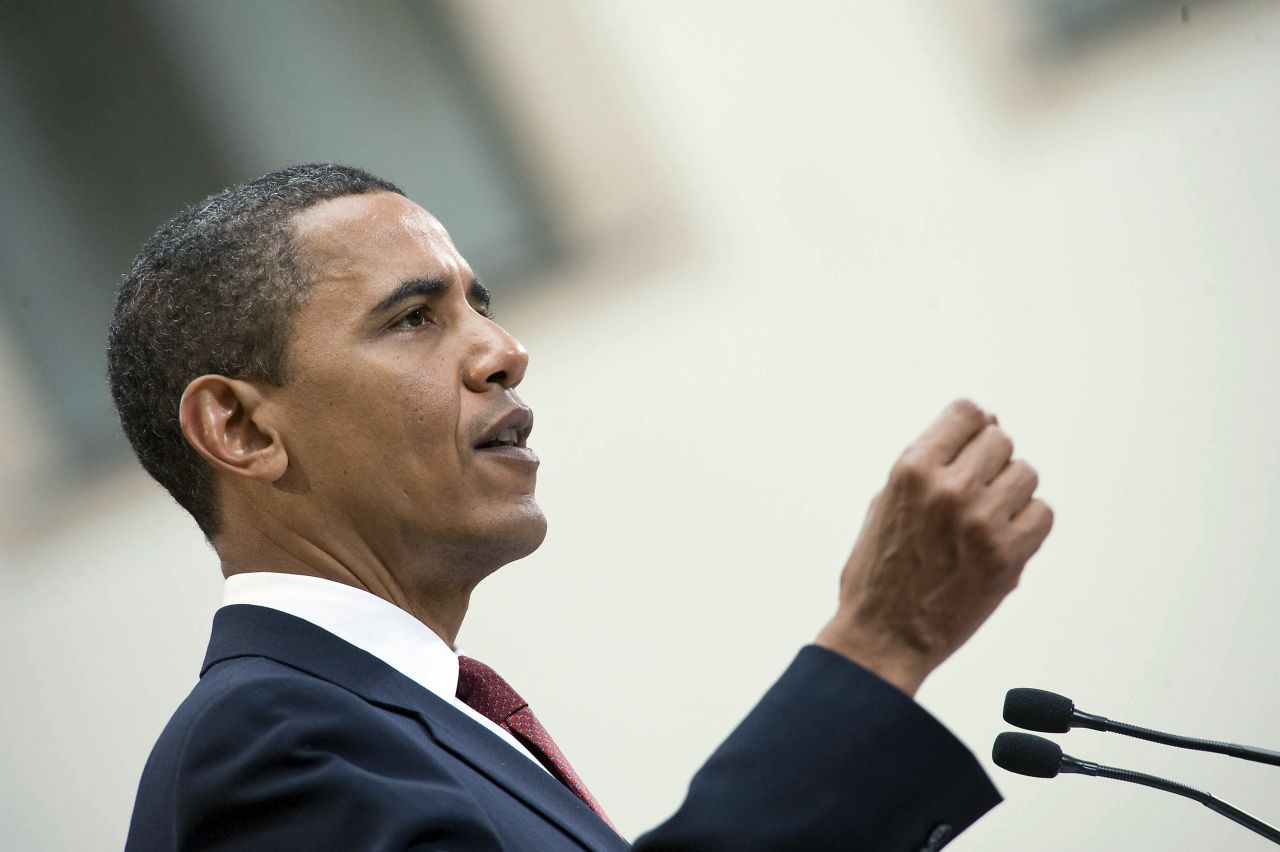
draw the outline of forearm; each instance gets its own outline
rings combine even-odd
[[[895,687],[838,654],[813,645],[801,650],[793,664],[692,780],[686,800],[671,819],[636,842],[639,852],[806,850],[915,850],[941,824],[957,834],[1001,800],[974,756],[935,719]]]

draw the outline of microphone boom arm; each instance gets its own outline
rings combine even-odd
[[[1199,802],[1214,811],[1268,839],[1280,845],[1280,830],[1244,811],[1219,799],[1211,794],[1173,781],[1133,771],[1094,764],[1091,768],[1096,768],[1096,772],[1076,770],[1086,774],[1142,785],[1189,798]],[[1067,769],[1064,765],[1064,771],[1074,771]]]
[[[1073,709],[1071,713],[1071,727],[1079,727],[1106,732],[1111,732],[1151,742],[1181,748],[1219,754],[1280,767],[1280,752],[1232,743],[1201,739],[1170,734],[1113,720]]]

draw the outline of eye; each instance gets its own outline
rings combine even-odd
[[[408,312],[403,316],[392,324],[391,328],[416,328],[426,325],[429,321],[426,307],[420,306]]]

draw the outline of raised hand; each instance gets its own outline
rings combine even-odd
[[[817,644],[842,653],[913,696],[928,674],[959,648],[1017,585],[1024,566],[1045,540],[1054,521],[1051,509],[1035,496],[1039,475],[1026,461],[1012,459],[1013,443],[992,416],[967,399],[950,404],[937,419],[898,459],[883,490],[873,499],[861,532],[841,575],[839,609],[817,638]]]

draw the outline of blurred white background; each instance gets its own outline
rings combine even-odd
[[[533,354],[523,396],[536,408],[541,500],[552,526],[542,550],[494,576],[478,590],[460,644],[519,686],[623,831],[633,837],[674,810],[690,776],[834,609],[836,578],[871,498],[900,449],[953,397],[967,394],[994,411],[1039,472],[1058,525],[1016,592],[967,646],[926,684],[919,698],[986,762],[1006,688],[1037,685],[1067,694],[1092,713],[1189,734],[1278,748],[1275,601],[1280,598],[1280,406],[1273,379],[1280,355],[1280,4],[1272,2],[1153,3],[1140,15],[1054,36],[1054,17],[1033,1],[740,4],[482,0],[449,8],[459,37],[538,193],[559,252],[502,290],[496,313]],[[126,457],[69,472],[49,403],[60,391],[28,366],[13,329],[26,321],[12,306],[0,324],[0,472],[4,473],[0,611],[0,825],[12,850],[114,849],[122,846],[138,776],[155,736],[195,680],[221,587],[216,561],[192,522]],[[135,1],[186,68],[200,107],[227,135],[234,180],[298,159],[347,159],[398,180],[397,161],[431,156],[432,135],[391,133],[418,81],[402,75],[382,102],[360,114],[377,143],[355,132],[327,147],[322,131],[272,119],[293,94],[266,97],[254,83],[294,55],[216,35],[238,25],[252,32],[268,4],[164,4]],[[1007,801],[949,847],[958,850],[1263,849],[1271,845],[1196,804],[1142,788],[1075,777],[1033,782],[990,768]],[[1078,731],[1062,742],[1070,754],[1176,778],[1280,823],[1280,771]],[[272,13],[273,23],[359,45],[360,22],[336,0]],[[411,4],[387,2],[363,17],[390,29]],[[321,66],[340,59],[322,51],[295,51]],[[124,263],[93,283],[112,288]],[[417,196],[429,210],[458,202]],[[291,133],[310,133],[296,155]]]

